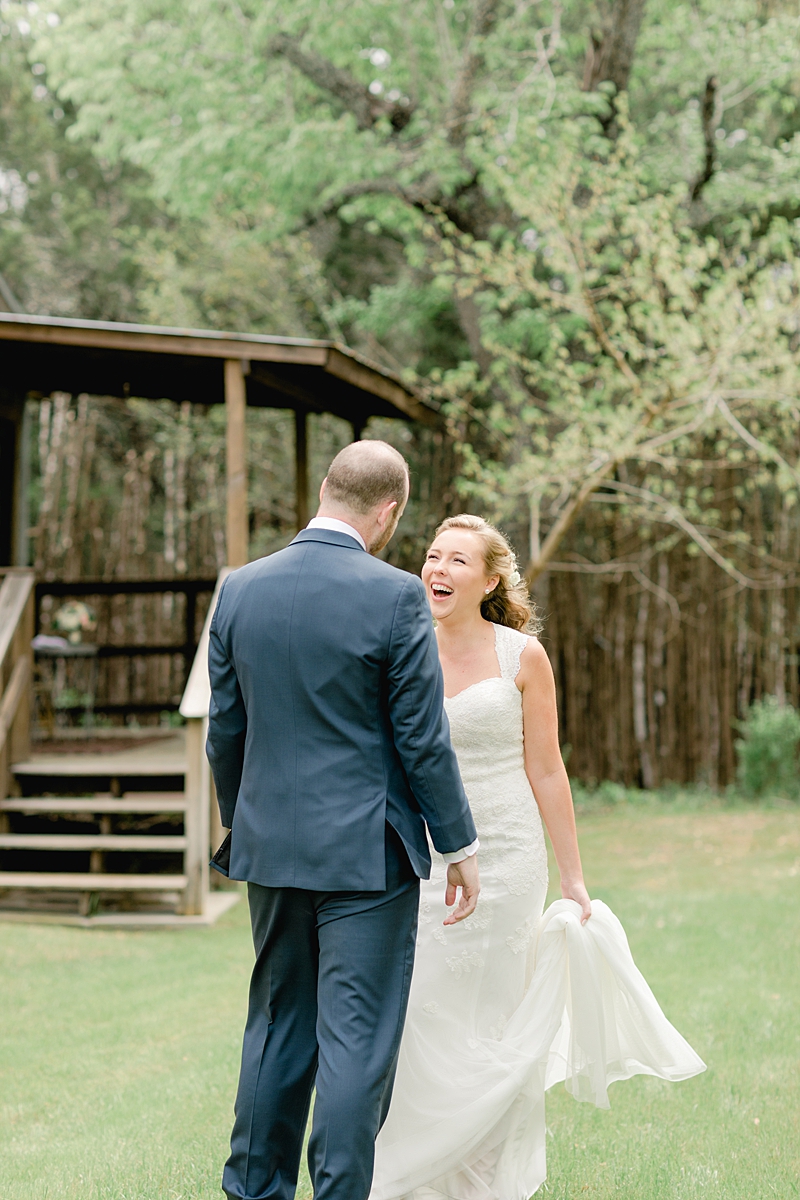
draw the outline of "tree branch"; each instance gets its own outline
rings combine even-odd
[[[604,326],[603,322],[588,288],[584,287],[582,291],[591,328],[603,350],[612,358],[627,381],[633,392],[637,395],[641,392],[641,385],[640,380],[628,363],[622,351],[617,347],[609,336]]]
[[[639,441],[642,434],[668,406],[673,394],[668,390],[658,406],[651,406],[631,435],[616,454],[611,456],[603,465],[589,474],[577,492],[567,504],[544,539],[538,560],[530,564],[525,576],[527,582],[531,586],[544,571],[564,537],[573,524],[591,496],[609,477],[623,460],[630,456],[631,450]]]
[[[700,530],[685,515],[675,504],[652,491],[616,481],[607,481],[606,486],[615,491],[639,498],[653,504],[662,509],[664,514],[662,520],[680,529],[713,561],[742,587],[753,589],[762,589],[777,586],[777,577],[767,580],[754,579],[741,572],[727,559],[722,556]]]
[[[480,240],[486,239],[492,219],[502,219],[505,214],[501,203],[492,208],[486,200],[477,175],[466,180],[448,196],[442,191],[441,182],[435,174],[428,174],[419,184],[403,187],[391,176],[379,176],[369,180],[361,180],[345,186],[330,197],[321,209],[308,216],[303,224],[312,224],[321,217],[333,216],[344,204],[353,199],[372,194],[394,196],[406,204],[432,216],[436,213],[450,221],[461,232]]]
[[[547,567],[559,545],[590,497],[617,467],[619,459],[612,457],[600,469],[589,476],[584,482],[578,492],[563,510],[546,537],[537,560],[531,563],[525,574],[527,585],[532,586]]]
[[[752,448],[768,461],[772,461],[786,470],[800,483],[800,472],[789,464],[775,448],[761,441],[748,431],[735,416],[722,398],[716,397],[716,406],[733,430]]]
[[[336,66],[326,58],[313,51],[304,50],[299,39],[283,32],[276,35],[269,44],[267,53],[285,58],[313,83],[336,98],[346,109],[354,114],[359,130],[372,129],[380,119],[387,118],[395,131],[399,132],[410,122],[415,106],[406,96],[392,102],[375,95],[348,71]]]
[[[705,186],[712,178],[715,168],[715,136],[717,123],[716,118],[716,98],[718,83],[717,78],[712,75],[707,78],[701,109],[702,128],[705,148],[705,154],[703,167],[693,183],[691,190],[691,197],[692,203],[698,201]]]
[[[466,130],[472,103],[472,95],[478,75],[484,61],[483,39],[491,32],[498,15],[501,0],[476,0],[472,23],[453,90],[450,108],[446,123],[450,145],[462,147],[466,139]]]
[[[311,220],[335,215],[341,207],[350,201],[368,195],[392,195],[411,207],[421,209],[437,203],[437,197],[420,187],[413,189],[403,187],[393,178],[388,176],[381,176],[371,179],[355,181],[336,192],[313,216]]]

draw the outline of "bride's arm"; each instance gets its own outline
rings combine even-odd
[[[574,900],[582,906],[582,923],[591,915],[589,896],[584,883],[570,785],[559,747],[555,681],[547,654],[539,641],[532,637],[522,654],[519,673],[516,681],[522,692],[525,768],[552,844],[560,875],[562,896]]]

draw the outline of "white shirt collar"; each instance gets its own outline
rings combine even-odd
[[[355,539],[364,551],[368,550],[366,544],[361,534],[353,527],[349,524],[341,520],[331,517],[314,517],[308,523],[307,528],[327,529],[345,534]]]

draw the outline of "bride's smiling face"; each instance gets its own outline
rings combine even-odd
[[[470,530],[454,528],[445,530],[437,536],[428,551],[421,575],[434,616],[439,621],[454,615],[463,616],[480,609],[480,605],[497,585],[500,576],[487,574],[481,536]]]

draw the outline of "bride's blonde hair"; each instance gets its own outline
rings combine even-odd
[[[478,534],[482,542],[484,563],[487,574],[500,576],[497,585],[481,604],[481,614],[487,621],[535,634],[540,631],[541,626],[527,587],[517,567],[516,556],[506,537],[494,526],[478,515],[461,514],[446,519],[437,527],[435,536],[449,529],[464,529]]]

